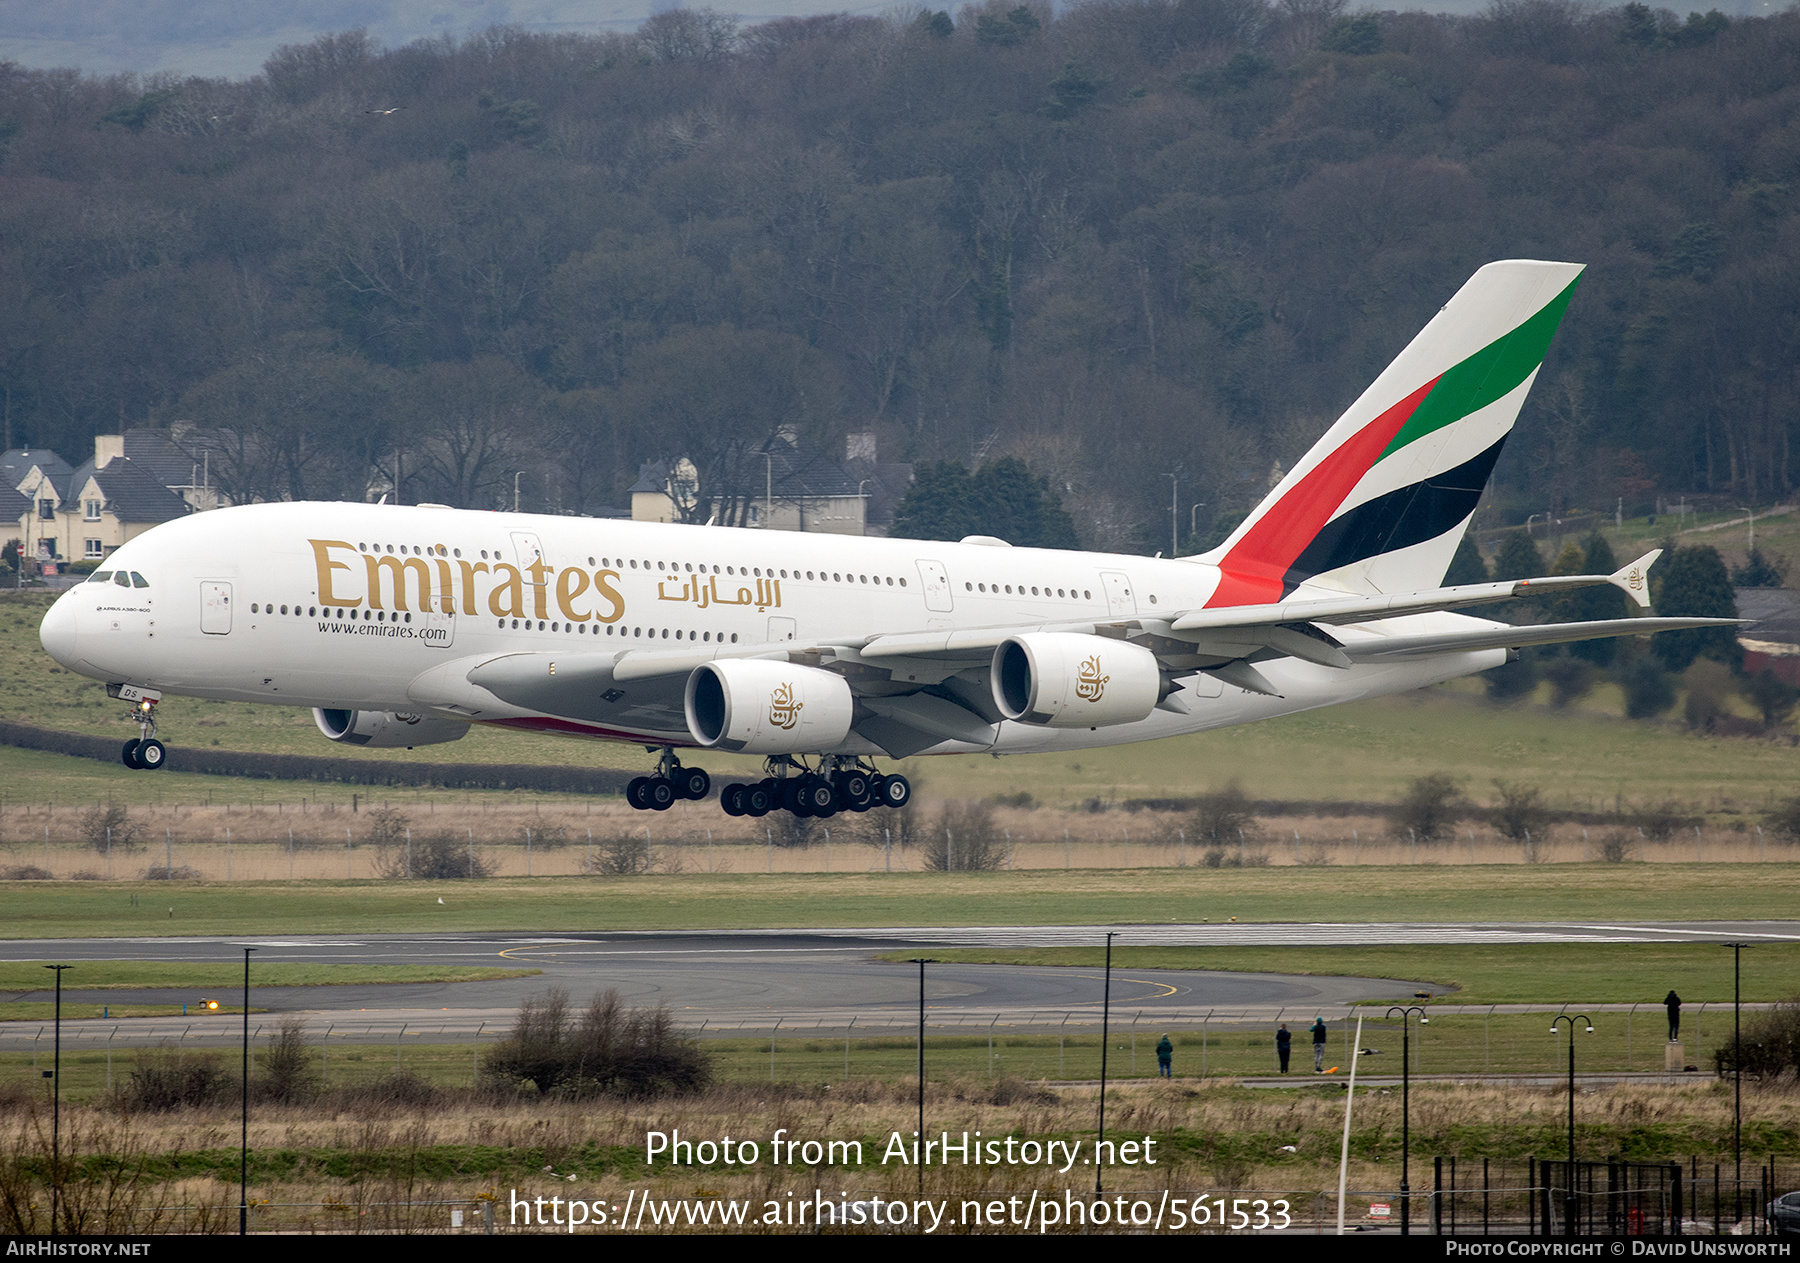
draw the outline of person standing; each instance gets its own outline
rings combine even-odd
[[[1285,1024],[1281,1024],[1276,1035],[1276,1045],[1279,1062],[1280,1073],[1285,1074],[1289,1073],[1289,1061],[1291,1049],[1291,1034]]]
[[[1172,1077],[1172,1055],[1173,1047],[1168,1034],[1164,1033],[1155,1049],[1160,1077]]]
[[[1322,1073],[1328,1035],[1327,1027],[1322,1018],[1317,1016],[1311,1030],[1315,1064],[1315,1073]]]
[[[1669,1031],[1668,1039],[1671,1043],[1679,1041],[1681,999],[1675,991],[1671,989],[1663,1002],[1667,1012]]]

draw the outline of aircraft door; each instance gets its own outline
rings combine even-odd
[[[232,617],[231,607],[232,583],[219,581],[201,581],[201,631],[206,634],[225,635],[231,631]]]
[[[535,533],[525,532],[512,532],[511,536],[517,557],[517,564],[522,571],[543,559],[543,549],[539,538]]]
[[[1138,611],[1131,581],[1127,575],[1117,572],[1101,572],[1108,603],[1108,612],[1110,617],[1129,617],[1135,615]]]
[[[946,570],[942,563],[932,560],[917,560],[916,565],[921,579],[926,609],[939,612],[951,612],[953,608],[951,589]]]

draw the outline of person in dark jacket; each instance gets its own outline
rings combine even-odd
[[[1322,1018],[1317,1016],[1310,1031],[1312,1039],[1315,1061],[1315,1073],[1322,1073],[1328,1035],[1327,1027]]]
[[[1276,1045],[1279,1061],[1280,1073],[1284,1074],[1288,1073],[1291,1047],[1291,1034],[1286,1025],[1281,1024],[1276,1034]]]
[[[1172,1077],[1172,1057],[1173,1047],[1168,1034],[1164,1033],[1155,1049],[1160,1077]]]
[[[1670,990],[1665,998],[1664,1005],[1667,1011],[1669,1030],[1669,1042],[1673,1043],[1679,1041],[1681,999],[1674,990]]]

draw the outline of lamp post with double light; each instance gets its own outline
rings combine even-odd
[[[1568,1096],[1568,1117],[1567,1121],[1568,1149],[1567,1187],[1564,1199],[1565,1235],[1576,1235],[1578,1215],[1576,1184],[1576,1160],[1574,1107],[1575,1099],[1575,1035],[1577,1021],[1581,1022],[1587,1034],[1595,1032],[1590,1019],[1585,1013],[1578,1015],[1559,1014],[1553,1019],[1551,1030],[1553,1034],[1559,1031],[1559,1023],[1566,1020],[1570,1023],[1567,1078]]]
[[[1422,1026],[1430,1022],[1422,1005],[1407,1006],[1391,1006],[1384,1017],[1391,1020],[1396,1013],[1400,1015],[1403,1033],[1403,1162],[1400,1188],[1401,1200],[1401,1235],[1410,1235],[1409,1133],[1410,1019],[1416,1013]]]

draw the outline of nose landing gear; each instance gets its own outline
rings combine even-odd
[[[121,751],[121,761],[126,767],[136,770],[157,770],[165,766],[167,754],[165,746],[156,737],[155,707],[160,700],[160,695],[151,695],[150,691],[133,689],[131,718],[140,726],[140,737],[125,742]]]

